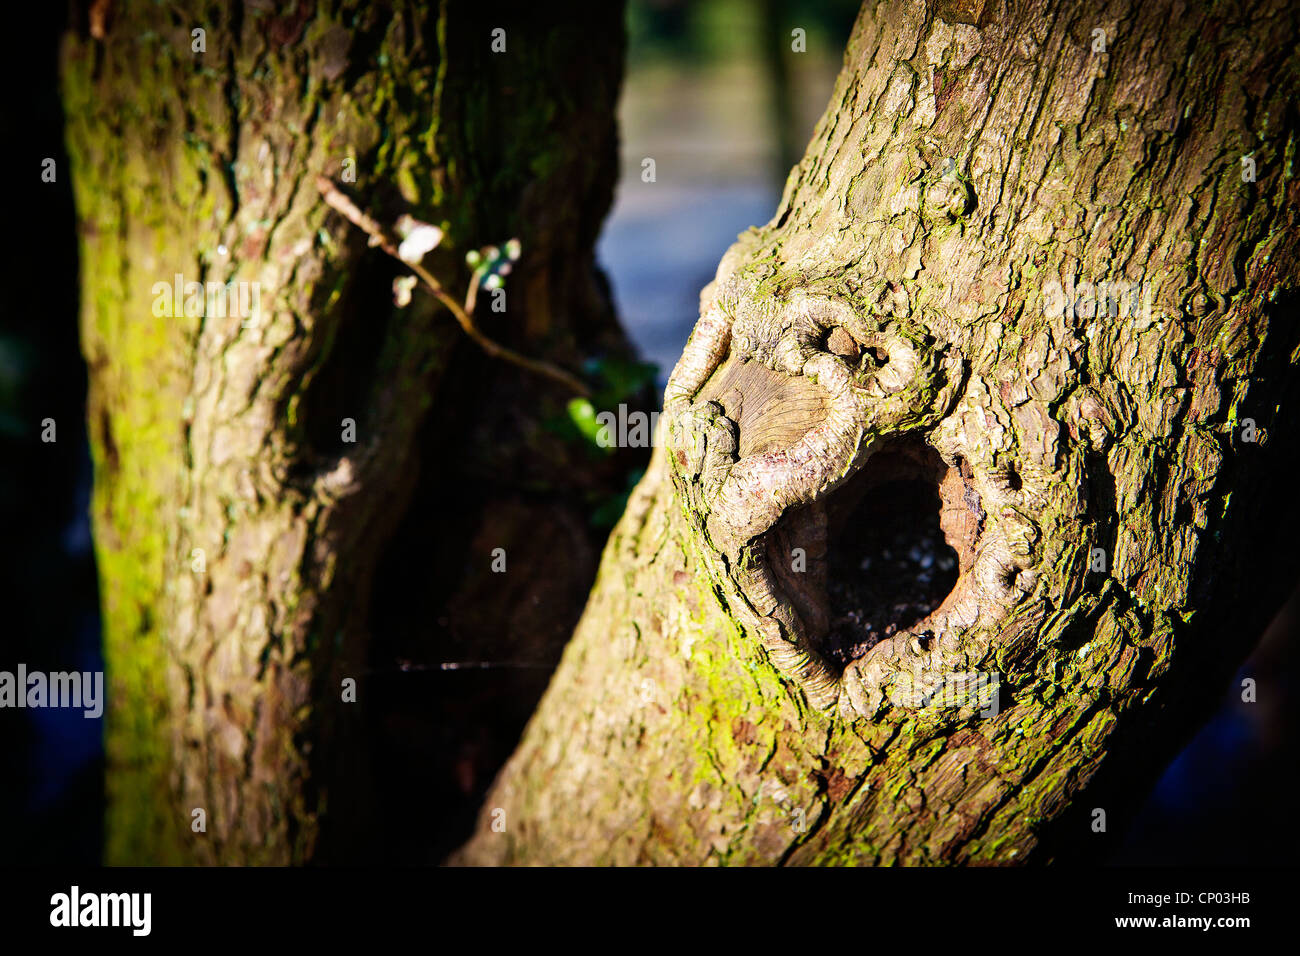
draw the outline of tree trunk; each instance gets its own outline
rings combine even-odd
[[[527,4],[317,2],[157,4],[95,1],[63,44],[63,88],[81,234],[83,347],[90,367],[89,421],[96,472],[93,506],[109,675],[109,862],[279,863],[356,857],[378,824],[366,811],[365,724],[377,627],[387,652],[480,653],[502,619],[531,613],[536,591],[518,579],[482,622],[456,610],[481,590],[493,548],[530,547],[542,516],[575,556],[549,596],[556,620],[576,620],[599,544],[585,524],[586,500],[620,483],[619,465],[583,463],[580,448],[544,428],[572,395],[547,379],[484,355],[427,294],[396,307],[392,281],[407,272],[322,201],[315,179],[323,174],[386,227],[405,212],[446,231],[425,265],[456,299],[469,284],[466,251],[518,237],[524,253],[507,280],[504,315],[480,302],[476,321],[491,338],[570,370],[605,350],[625,350],[591,251],[617,169],[613,113],[621,75],[621,5],[593,7],[586,31],[562,31]],[[173,315],[170,288],[180,282],[258,283],[260,311],[213,308],[211,298]],[[386,585],[413,561],[437,577],[398,594]],[[545,660],[548,639],[535,626],[514,640]],[[423,535],[394,552],[397,528]],[[345,679],[358,681],[357,704],[342,701]],[[419,509],[436,500],[440,525]]]
[[[460,863],[1008,863],[1100,850],[1118,832],[1171,748],[1208,710],[1295,578],[1295,418],[1297,211],[1297,11],[1272,0],[1251,7],[1155,2],[995,4],[882,0],[861,10],[831,103],[771,222],[739,237],[701,297],[701,317],[667,388],[660,447],[609,543],[586,612],[522,741],[491,791]]]

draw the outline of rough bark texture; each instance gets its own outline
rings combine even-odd
[[[861,11],[832,101],[771,222],[739,237],[701,298],[701,319],[668,386],[661,446],[606,550],[594,593],[545,698],[484,806],[477,834],[454,859],[466,863],[1001,863],[1053,858],[1106,845],[1090,824],[1101,807],[1114,834],[1173,744],[1213,703],[1296,575],[1294,506],[1297,220],[1297,12],[1286,4],[870,2]],[[890,472],[928,483],[959,570],[953,590],[921,621],[901,621],[842,667],[828,643],[834,565],[826,559],[847,508],[870,496]],[[1050,285],[1141,282],[1138,298],[1099,307],[1082,288],[1066,309]],[[999,681],[997,714],[961,685],[972,672]],[[1243,182],[1243,155],[1254,159],[1257,181]]]
[[[405,596],[406,622],[420,616],[423,649],[457,636],[469,647],[498,620],[457,628],[456,595],[475,592],[491,558],[465,546],[483,522],[484,551],[529,540],[546,508],[576,554],[558,588],[583,593],[584,499],[611,484],[612,474],[574,463],[573,449],[541,427],[569,396],[513,367],[486,360],[431,298],[417,291],[409,308],[394,308],[391,280],[404,271],[320,201],[314,177],[327,174],[383,223],[406,211],[447,231],[426,264],[456,297],[467,285],[466,251],[519,237],[525,255],[507,282],[507,313],[478,312],[487,334],[573,369],[591,354],[622,345],[591,251],[611,196],[616,158],[613,115],[621,73],[621,5],[603,4],[588,22],[600,44],[520,4],[483,11],[475,3],[95,3],[64,42],[63,84],[82,244],[82,343],[90,368],[89,418],[96,471],[93,507],[110,684],[108,861],[249,863],[351,858],[375,825],[355,784],[370,777],[360,745],[365,707],[340,703],[342,678],[357,677],[365,705],[376,569],[397,525],[407,519],[426,535],[412,552],[422,565],[446,570],[432,598],[421,588]],[[261,316],[154,316],[155,285],[183,281],[260,282]],[[391,591],[381,613],[389,650],[403,616]],[[437,495],[444,523],[435,526],[405,509]],[[519,585],[498,603],[505,616],[536,595]],[[207,833],[191,832],[192,808],[206,810]],[[506,53],[491,51],[496,27],[505,29]],[[448,518],[448,488],[466,489]],[[204,29],[205,52],[195,52],[193,29]],[[355,420],[355,444],[343,437],[347,418]]]

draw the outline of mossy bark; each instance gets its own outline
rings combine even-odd
[[[1115,835],[1172,747],[1214,703],[1296,576],[1296,283],[1300,188],[1295,177],[1299,20],[1291,5],[1145,2],[994,4],[879,0],[862,8],[831,103],[771,222],[740,236],[702,296],[700,321],[669,385],[661,447],[608,545],[589,605],[523,741],[498,779],[458,863],[776,864],[1012,863],[1104,849],[1095,809],[1107,811],[1106,834]],[[809,571],[822,559],[814,532],[859,475],[907,439],[930,446],[948,470],[939,493],[955,487],[980,520],[945,526],[963,562],[957,586],[929,618],[879,642],[842,669],[823,653],[825,596],[781,566],[784,545],[807,533]],[[998,680],[997,714],[981,699],[928,695],[973,672]],[[772,372],[800,382],[807,421],[788,421],[789,402],[770,403]],[[1082,283],[1134,282],[1138,296],[1101,309]],[[740,378],[745,363],[767,371]]]
[[[550,384],[483,356],[427,295],[397,309],[390,285],[404,271],[322,203],[314,178],[326,174],[383,223],[403,212],[445,228],[446,238],[425,263],[456,296],[467,284],[466,251],[517,236],[525,254],[506,284],[508,308],[486,331],[519,350],[573,369],[597,350],[625,348],[592,258],[593,241],[611,198],[616,158],[613,115],[621,74],[621,6],[593,7],[586,32],[562,29],[525,3],[485,10],[472,3],[136,3],[93,4],[62,45],[62,83],[81,237],[82,340],[90,371],[89,417],[95,472],[93,507],[109,678],[108,862],[282,863],[348,857],[367,830],[363,798],[339,768],[356,757],[358,711],[341,702],[341,680],[365,673],[376,565],[410,500],[449,484],[469,485],[486,461],[515,463],[494,492],[511,499],[510,481],[558,496],[563,514],[612,478],[575,465],[571,450],[539,425],[569,398]],[[260,316],[154,312],[159,289],[179,275],[183,282],[259,283]],[[468,436],[463,422],[479,417],[520,427],[507,454],[494,431]],[[460,522],[490,509],[492,493],[478,489],[456,505]],[[523,520],[490,542],[508,549],[528,530]],[[429,560],[461,543],[434,538],[423,547]],[[197,807],[206,812],[206,833],[191,827]],[[492,50],[495,28],[505,30],[505,52]]]

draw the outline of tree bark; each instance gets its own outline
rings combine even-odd
[[[701,297],[701,317],[667,388],[660,447],[607,546],[591,600],[535,717],[485,802],[475,835],[453,859],[458,863],[739,864],[1015,863],[1103,850],[1174,745],[1211,706],[1295,578],[1296,263],[1297,12],[1286,4],[1089,3],[881,2],[863,5],[831,103],[771,222],[739,237]],[[859,551],[900,482],[925,494],[906,519],[938,526],[956,561],[955,581],[917,616],[887,612],[846,642],[855,589],[869,584],[889,550]],[[1117,301],[1097,303],[1097,283],[1130,282]]]
[[[405,212],[446,231],[425,264],[456,299],[468,286],[467,251],[518,237],[524,254],[506,281],[506,314],[477,310],[485,333],[524,353],[575,371],[588,356],[627,350],[593,260],[593,243],[612,194],[616,165],[614,111],[621,75],[621,4],[593,6],[586,31],[563,31],[526,4],[340,2],[92,3],[65,41],[61,65],[81,238],[83,348],[90,368],[89,418],[95,468],[94,521],[110,682],[108,861],[278,863],[358,858],[377,826],[366,807],[365,710],[376,627],[393,651],[399,630],[436,662],[456,640],[473,655],[500,619],[458,625],[457,602],[481,589],[492,547],[525,548],[543,514],[575,553],[550,609],[565,620],[564,588],[585,594],[597,541],[583,521],[587,499],[622,481],[616,465],[583,462],[579,448],[544,430],[571,395],[547,380],[484,355],[420,289],[406,308],[395,306],[391,281],[406,272],[321,201],[315,178],[323,174],[386,227]],[[179,275],[186,281],[259,283],[260,316],[155,313],[156,288]],[[412,559],[442,575],[377,609],[370,596]],[[497,614],[522,616],[527,581],[502,597]],[[426,535],[410,551],[392,551],[394,532],[408,525]],[[443,522],[432,527],[418,507],[437,495]],[[359,705],[342,702],[343,679],[358,680]]]

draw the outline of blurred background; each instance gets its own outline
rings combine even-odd
[[[798,160],[828,100],[858,4],[850,0],[634,0],[628,10],[629,54],[621,108],[622,170],[614,207],[598,247],[624,325],[646,359],[658,364],[661,389],[696,319],[699,291],[713,276],[718,260],[739,233],[772,217],[789,167]],[[30,184],[44,156],[57,158],[59,181],[41,188],[24,184],[10,231],[17,240],[2,260],[10,275],[0,317],[0,570],[4,599],[0,628],[0,669],[100,670],[97,584],[87,516],[91,474],[84,427],[85,370],[78,347],[76,242],[56,76],[56,43],[67,17],[59,5],[37,5],[29,29],[9,33],[5,113],[7,183]],[[1296,667],[1300,597],[1291,597],[1223,697],[1219,711],[1167,768],[1137,817],[1111,825],[1124,831],[1110,859],[1117,864],[1293,863],[1299,830],[1289,806],[1298,760]],[[97,863],[102,842],[103,764],[100,721],[82,719],[80,711],[0,709],[0,862]],[[1257,681],[1257,703],[1242,703],[1239,683],[1246,676]],[[57,443],[40,442],[41,422],[56,420]],[[791,30],[804,30],[805,52],[791,51]],[[641,178],[645,159],[654,159],[655,182]]]

